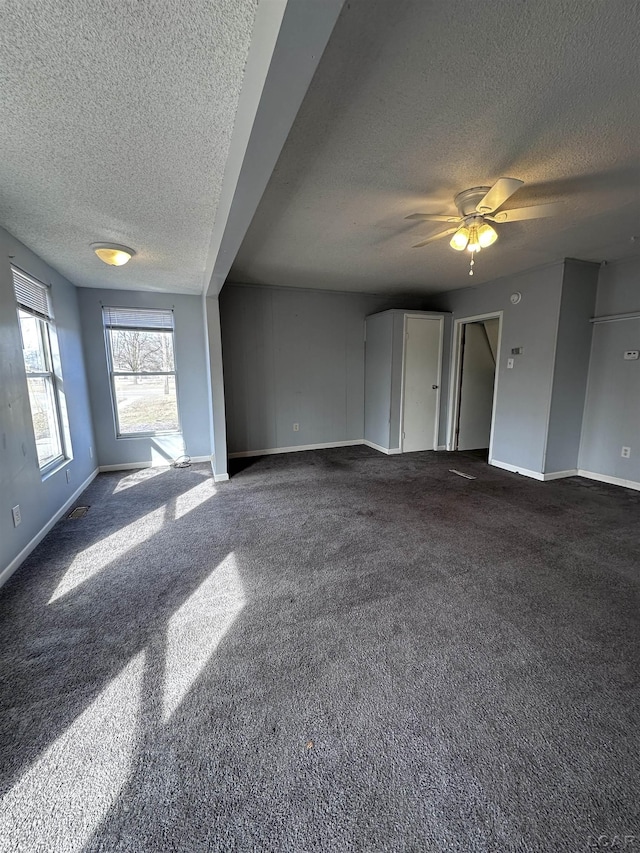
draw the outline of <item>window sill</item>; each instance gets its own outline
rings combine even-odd
[[[40,470],[42,482],[43,482],[60,471],[73,461],[69,458],[62,458],[64,459],[54,461],[44,468]]]
[[[170,436],[183,435],[181,430],[176,431],[164,432],[149,432],[141,433],[119,434],[116,435],[116,440],[120,440],[143,439]]]

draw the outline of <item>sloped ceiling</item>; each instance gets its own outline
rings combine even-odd
[[[518,177],[527,183],[504,207],[562,200],[564,211],[555,218],[499,225],[499,242],[478,255],[474,284],[571,256],[594,261],[621,259],[640,250],[640,4],[627,0],[484,0],[478,3],[467,0],[352,0],[346,3],[230,274],[230,281],[373,292],[433,292],[468,286],[468,254],[451,251],[446,240],[415,250],[411,245],[440,229],[436,223],[409,223],[403,218],[412,212],[457,213],[452,198],[464,188],[491,184],[500,176]]]
[[[123,2],[119,0],[10,0],[2,4],[0,116],[0,224],[77,285],[202,293],[203,278],[251,36],[257,0],[158,0],[151,2]],[[120,268],[105,267],[93,254],[89,244],[99,241],[122,243],[137,250],[136,262]]]

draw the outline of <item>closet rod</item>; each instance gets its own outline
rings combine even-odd
[[[590,322],[595,324],[635,319],[640,319],[640,311],[633,312],[611,315],[606,315],[598,317],[594,317],[590,319]]]

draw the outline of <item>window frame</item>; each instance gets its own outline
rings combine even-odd
[[[175,320],[173,308],[169,309],[134,308],[102,305],[102,322],[105,339],[105,343],[115,436],[117,440],[123,440],[182,434],[182,426],[179,401],[178,380],[178,374],[175,341]],[[152,376],[166,376],[173,377],[176,397],[177,428],[173,430],[161,430],[133,432],[122,432],[120,428],[120,421],[117,401],[116,378],[121,377],[149,377]],[[173,371],[115,371],[110,331],[129,331],[159,333],[171,335],[173,357]],[[119,325],[115,326],[107,323],[106,311],[134,312],[137,310],[146,313],[170,313],[172,318],[172,325],[170,329],[139,325]]]
[[[25,271],[12,264],[11,269],[15,303],[22,350],[22,355],[27,385],[27,392],[39,470],[43,479],[70,459],[69,450],[67,446],[65,426],[63,422],[61,400],[62,376],[56,368],[53,352],[52,332],[56,335],[50,287]],[[35,416],[31,403],[29,379],[42,379],[49,390],[47,397],[53,401],[52,419],[55,429],[57,446],[60,453],[41,465],[36,432]],[[36,321],[38,333],[46,368],[44,371],[30,369],[25,358],[24,338],[21,313],[27,315]],[[44,295],[47,314],[42,313],[20,300],[16,288],[16,274],[26,279],[41,290]]]

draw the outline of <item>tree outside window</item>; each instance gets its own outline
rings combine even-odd
[[[179,431],[173,333],[173,316],[171,311],[139,311],[132,309],[105,309],[103,311],[114,403],[114,413],[118,436],[125,436],[174,432]]]

